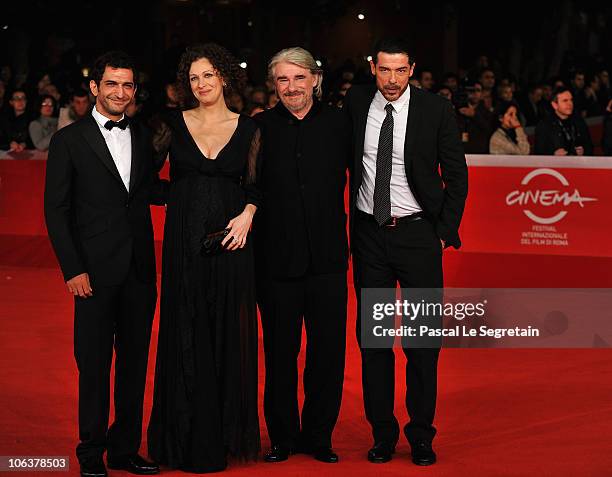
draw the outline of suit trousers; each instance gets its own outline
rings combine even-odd
[[[258,284],[258,298],[262,322],[266,370],[264,400],[264,413],[271,444],[304,449],[320,446],[331,446],[332,433],[340,411],[345,361],[347,287],[346,272],[310,275],[290,279],[262,278]],[[305,325],[307,340],[305,365],[303,377],[304,401],[301,418],[301,427],[298,400],[298,375],[297,362],[301,344],[303,321]]]
[[[121,285],[111,286],[99,286],[92,280],[93,296],[86,298],[75,297],[74,352],[79,373],[79,432],[80,442],[77,447],[77,456],[80,462],[93,458],[101,457],[106,449],[110,460],[138,453],[141,441],[144,396],[149,346],[157,295],[155,282],[144,282],[137,276],[133,260],[128,274]],[[108,429],[110,397],[110,373],[114,347],[115,353],[114,397],[115,413],[113,424]]]
[[[382,442],[395,445],[399,438],[399,425],[394,413],[395,356],[393,348],[365,348],[361,346],[361,290],[365,288],[396,288],[398,281],[402,288],[443,288],[442,247],[432,223],[425,218],[413,221],[399,222],[395,227],[379,226],[372,216],[356,211],[352,244],[354,281],[357,300],[357,334],[362,360],[362,384],[366,417],[371,426],[375,443]],[[404,432],[409,442],[423,441],[432,442],[436,432],[433,423],[435,411],[437,390],[437,365],[440,348],[404,348],[403,351],[407,359],[405,374],[406,387],[405,402],[410,420],[404,428]]]

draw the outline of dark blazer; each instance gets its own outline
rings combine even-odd
[[[93,116],[88,116],[58,131],[51,140],[47,162],[44,201],[45,216],[48,233],[66,281],[82,273],[88,272],[93,285],[119,285],[126,277],[133,258],[139,277],[145,281],[155,281],[156,276],[153,231],[149,203],[164,205],[167,186],[167,182],[157,180],[157,172],[153,166],[153,150],[149,131],[135,120],[130,123],[132,146],[130,193],[126,190],[105,141]]]
[[[534,154],[539,155],[554,155],[554,151],[561,148],[566,149],[569,155],[576,155],[575,149],[578,145],[584,147],[584,155],[589,156],[593,155],[593,146],[588,127],[582,117],[578,115],[571,116],[571,121],[574,126],[574,136],[568,141],[557,116],[554,112],[539,123],[535,130],[535,141]]]
[[[449,101],[441,97],[414,87],[410,85],[410,99],[404,152],[406,178],[415,198],[425,214],[434,224],[438,235],[449,246],[460,247],[461,243],[458,231],[467,195],[468,181],[466,161],[457,126],[455,114]],[[344,102],[344,111],[350,116],[353,126],[353,163],[350,185],[350,200],[351,232],[357,196],[362,180],[362,163],[367,117],[371,103],[377,90],[375,84],[350,87]]]
[[[347,270],[348,256],[344,195],[351,148],[351,127],[348,118],[338,109],[315,101],[309,113],[301,120],[297,120],[280,102],[273,108],[259,114],[255,117],[261,129],[262,139],[259,185],[263,195],[263,203],[255,215],[254,232],[256,258],[258,271],[279,278],[299,277],[308,272],[315,274],[341,272]]]

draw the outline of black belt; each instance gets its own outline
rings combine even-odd
[[[392,217],[384,224],[382,226],[390,227],[394,227],[400,224],[420,220],[426,216],[423,211],[399,217]],[[376,220],[373,215],[369,214],[358,209],[356,209],[356,215],[362,218],[373,222],[377,224]]]

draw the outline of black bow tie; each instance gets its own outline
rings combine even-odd
[[[121,129],[121,130],[125,130],[128,125],[128,120],[125,116],[123,119],[119,121],[115,121],[109,120],[104,124],[104,127],[109,130],[111,130],[115,127],[117,127]]]

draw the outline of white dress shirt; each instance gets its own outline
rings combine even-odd
[[[104,138],[114,162],[127,191],[129,191],[130,176],[131,168],[131,136],[129,124],[124,131],[118,127],[114,127],[110,131],[104,126],[109,119],[97,111],[96,106],[93,107],[92,114]]]
[[[404,149],[410,98],[410,87],[396,100],[391,103],[394,109],[392,113],[394,122],[393,133],[392,168],[392,174],[390,183],[391,217],[401,217],[422,211],[413,194],[408,184],[405,171],[404,154]],[[356,205],[358,209],[369,214],[373,214],[374,193],[376,173],[376,165],[379,137],[382,124],[386,116],[385,106],[389,104],[380,91],[377,91],[369,109],[366,126],[362,164],[362,182],[358,194]]]

